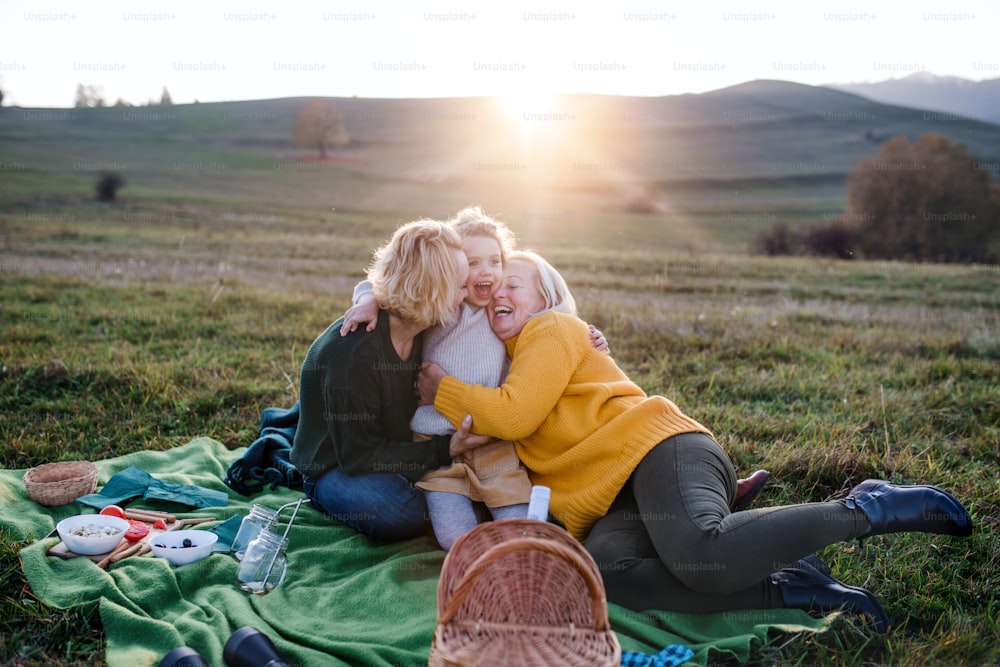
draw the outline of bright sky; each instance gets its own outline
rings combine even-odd
[[[109,105],[120,97],[136,105],[159,99],[165,85],[175,103],[307,96],[416,97],[487,95],[531,96],[575,92],[652,96],[703,92],[755,79],[780,79],[816,85],[883,80],[922,71],[977,80],[1000,77],[1000,51],[995,47],[1000,15],[998,0],[906,0],[738,1],[577,3],[561,0],[392,2],[388,1],[162,0],[1,0],[0,5],[0,82],[5,106],[69,107],[78,84],[101,86]]]

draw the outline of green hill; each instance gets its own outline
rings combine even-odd
[[[475,202],[515,223],[569,219],[603,225],[630,215],[655,216],[699,229],[724,247],[743,243],[757,231],[776,222],[817,223],[843,209],[847,175],[859,159],[872,156],[887,137],[935,132],[962,142],[987,164],[1000,163],[1000,126],[935,113],[880,104],[849,93],[778,81],[755,81],[703,94],[651,98],[575,95],[556,98],[549,107],[508,112],[491,98],[397,99],[330,98],[344,111],[352,143],[323,162],[294,144],[291,131],[296,112],[313,97],[167,106],[88,109],[0,109],[0,158],[5,174],[0,190],[0,207],[10,211],[88,196],[98,171],[122,171],[128,183],[122,195],[136,202],[153,199],[212,202],[261,208],[365,211],[407,218],[416,215],[443,215]]]

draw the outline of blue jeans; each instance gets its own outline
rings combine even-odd
[[[373,539],[385,542],[400,541],[426,534],[430,528],[423,491],[413,486],[401,475],[394,473],[377,473],[353,476],[336,467],[326,472],[317,481],[305,476],[302,486],[306,495],[318,509]]]

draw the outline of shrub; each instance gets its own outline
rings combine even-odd
[[[871,258],[951,262],[990,261],[996,257],[999,233],[997,223],[997,188],[988,171],[977,167],[983,163],[967,153],[964,144],[953,143],[941,135],[923,134],[912,144],[906,136],[897,136],[883,144],[874,158],[860,162],[850,176],[848,186],[848,212],[850,219],[859,221],[855,228],[857,248],[865,256]]]
[[[759,235],[756,241],[756,251],[769,256],[786,256],[800,254],[800,241],[785,222],[777,222],[770,232],[765,232]]]
[[[833,257],[843,259],[853,259],[856,240],[854,231],[842,220],[834,220],[830,225],[811,230],[804,235],[803,243],[809,255],[824,257]]]
[[[125,185],[125,178],[116,172],[104,172],[99,175],[96,185],[96,192],[97,200],[103,202],[111,202],[115,201],[118,190]]]

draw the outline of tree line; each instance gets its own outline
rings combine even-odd
[[[108,106],[102,86],[93,85],[85,85],[81,83],[77,85],[74,100],[74,106],[77,108],[100,108]],[[158,105],[172,105],[172,99],[169,92],[166,87],[163,87],[160,100]],[[134,105],[122,98],[118,98],[114,105],[117,107],[129,107]],[[158,104],[151,99],[146,103],[150,106]]]

